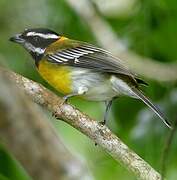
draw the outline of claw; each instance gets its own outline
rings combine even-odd
[[[59,101],[59,106],[65,104],[63,103],[67,103],[68,97],[69,96],[64,96],[60,102]],[[56,117],[54,118],[59,119],[61,118],[58,118],[57,112],[53,112],[52,115],[52,117]]]
[[[53,112],[52,115],[52,117],[56,117],[54,118],[59,119],[58,114],[57,116],[57,112]]]
[[[55,117],[55,113],[57,112],[52,112],[52,117]]]
[[[104,121],[100,121],[99,124],[103,126],[106,124],[106,120],[102,120]]]

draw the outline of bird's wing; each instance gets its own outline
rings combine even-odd
[[[70,45],[63,45],[67,48],[63,48],[61,47],[54,53],[50,53],[46,54],[48,61],[59,64],[68,65],[76,67],[91,69],[96,71],[103,72],[119,74],[123,74],[133,76],[135,75],[126,68],[120,60],[114,57],[108,52],[100,48],[98,48],[92,45],[82,42],[75,41],[71,41],[67,43]]]

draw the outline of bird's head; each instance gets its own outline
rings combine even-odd
[[[37,28],[33,29],[25,29],[24,32],[17,34],[14,36],[10,38],[10,41],[20,44],[30,53],[35,60],[39,60],[44,54],[46,48],[52,43],[56,41],[60,38],[60,35],[53,31],[48,29],[42,28]]]

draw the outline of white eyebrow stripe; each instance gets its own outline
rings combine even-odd
[[[29,32],[25,35],[28,36],[38,36],[46,39],[50,38],[53,39],[57,39],[60,37],[54,34],[45,34],[34,32]]]

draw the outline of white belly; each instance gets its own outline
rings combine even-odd
[[[88,90],[81,96],[88,100],[97,101],[104,101],[112,99],[114,97],[120,95],[112,88],[112,84],[110,81],[110,76],[99,73],[92,72],[89,70],[81,68],[77,68],[77,70],[76,72],[74,68],[72,73],[73,83],[73,87],[74,93],[78,93],[79,94],[80,89],[84,89]]]

